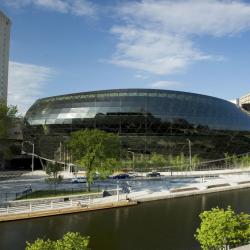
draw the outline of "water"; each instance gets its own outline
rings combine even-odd
[[[60,237],[65,233],[69,231],[76,231],[91,236],[91,250],[184,250],[199,249],[199,246],[193,236],[200,222],[198,216],[201,211],[217,206],[226,208],[229,205],[238,212],[245,212],[250,213],[250,189],[244,189],[214,194],[210,194],[145,203],[137,206],[131,207],[76,214],[35,219],[23,221],[0,223],[0,250],[19,250],[24,249],[26,239],[32,241],[39,237],[49,237],[52,239],[56,239]]]

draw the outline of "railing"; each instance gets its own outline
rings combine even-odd
[[[95,204],[99,204],[111,202],[117,202],[117,189],[109,190],[108,191],[111,195],[104,198],[102,192],[98,193],[82,195],[65,196],[61,197],[48,198],[40,199],[20,200],[12,201],[5,204],[0,207],[0,216],[2,215],[10,214],[27,213],[39,211],[43,211],[55,209],[60,209],[76,207],[87,207]],[[125,200],[125,195],[120,194],[118,201]],[[122,191],[119,189],[119,193]]]

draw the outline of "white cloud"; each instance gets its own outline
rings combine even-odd
[[[149,84],[150,87],[158,89],[157,88],[165,89],[163,88],[168,88],[177,87],[181,85],[181,83],[174,81],[167,81],[163,80],[161,81],[157,81],[153,83]]]
[[[70,8],[72,13],[78,16],[94,16],[94,15],[96,11],[96,7],[91,3],[87,1],[83,0],[74,0],[72,3],[71,8]]]
[[[31,3],[36,6],[45,8],[51,10],[60,12],[65,13],[68,11],[68,3],[64,2],[66,1],[58,0],[31,0]]]
[[[230,99],[232,100],[227,100],[230,102],[234,104],[237,104],[238,102],[238,100],[236,99]]]
[[[67,13],[79,16],[92,16],[95,14],[96,10],[96,6],[90,2],[86,0],[4,0],[7,5],[17,8],[22,8],[28,6],[32,6],[62,13]]]
[[[139,70],[161,75],[168,74],[181,71],[189,65],[191,61],[198,61],[211,59],[212,57],[204,54],[198,50],[194,48],[193,43],[183,37],[178,35],[162,34],[156,31],[137,28],[129,26],[123,27],[118,26],[112,28],[111,32],[119,37],[119,42],[117,46],[117,50],[111,61],[114,64]]]
[[[148,75],[144,74],[141,72],[137,72],[134,76],[135,78],[140,79],[147,79],[150,77]]]
[[[160,0],[156,1],[150,0],[143,0],[127,3],[120,6],[116,10],[120,18],[120,24],[112,27],[111,31],[118,39],[116,51],[111,60],[112,63],[121,66],[160,75],[165,75],[174,73],[184,71],[193,63],[206,60],[220,60],[224,59],[223,55],[211,55],[199,50],[194,38],[203,36],[224,37],[230,37],[239,33],[250,29],[250,4],[244,2],[239,0],[177,0],[173,1],[167,0]]]
[[[121,7],[119,11],[123,18],[140,26],[157,29],[157,30],[166,31],[174,34],[178,33],[185,34],[195,34],[200,35],[204,34],[216,36],[231,35],[250,28],[250,4],[244,2],[239,0],[174,0],[176,1],[168,0],[160,0],[156,1],[150,0],[141,0],[143,1],[126,4]]]
[[[9,82],[8,99],[8,103],[13,105],[17,105],[21,113],[24,114],[27,110],[34,102],[37,99],[43,94],[44,88],[47,84],[51,78],[54,72],[51,68],[36,65],[20,63],[16,62],[10,62],[9,69]]]

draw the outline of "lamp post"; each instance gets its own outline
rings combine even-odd
[[[62,142],[60,140],[60,161],[62,161]]]
[[[188,141],[189,149],[189,157],[190,171],[192,168],[192,154],[191,147],[191,143],[190,139],[187,138],[186,140]]]
[[[32,162],[31,169],[33,173],[34,170],[34,158],[35,144],[33,142],[29,141],[23,141],[23,143],[27,143],[31,145],[32,145]],[[23,145],[22,146],[23,148]]]
[[[117,202],[119,202],[119,181],[117,179]]]
[[[127,152],[132,154],[133,166],[133,170],[134,172],[134,167],[135,159],[135,155],[133,151],[128,150]]]

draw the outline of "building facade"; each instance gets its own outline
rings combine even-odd
[[[0,101],[3,102],[7,103],[8,83],[8,74],[9,58],[9,54],[10,34],[11,20],[2,12],[0,10]]]
[[[250,92],[249,94],[242,96],[239,100],[239,105],[245,110],[250,113]]]
[[[250,151],[250,116],[235,105],[227,101],[209,96],[183,92],[151,89],[115,89],[80,93],[50,97],[38,100],[32,105],[26,114],[24,136],[29,140],[35,141],[38,153],[53,158],[54,154],[59,148],[60,143],[68,138],[71,132],[87,128],[96,128],[118,134],[121,139],[123,147],[127,148],[131,151],[146,154],[157,152],[163,154],[171,154],[175,155],[181,153],[188,154],[188,140],[192,141],[192,152],[208,159],[224,156],[224,153],[244,153]]]

